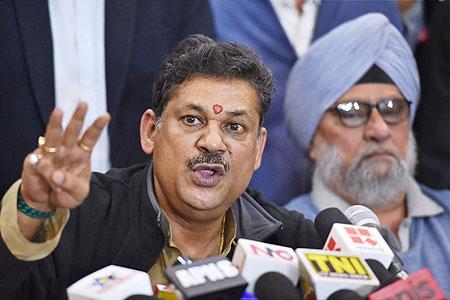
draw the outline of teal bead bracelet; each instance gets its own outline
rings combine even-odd
[[[42,219],[51,218],[55,213],[55,211],[40,211],[33,208],[28,205],[24,200],[21,194],[19,192],[18,195],[17,207],[19,211],[32,218],[38,219]]]

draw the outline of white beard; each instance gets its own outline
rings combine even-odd
[[[416,142],[411,130],[409,131],[407,159],[403,160],[397,150],[395,154],[395,159],[391,162],[382,176],[377,175],[377,161],[364,161],[365,157],[380,147],[373,143],[364,148],[359,150],[349,167],[345,170],[342,165],[342,158],[336,147],[325,142],[319,145],[318,154],[315,171],[326,185],[333,191],[336,187],[340,187],[340,193],[346,195],[346,200],[352,204],[358,204],[373,208],[381,209],[392,203],[398,199],[400,195],[406,192],[407,185],[414,172],[417,159],[416,150]]]

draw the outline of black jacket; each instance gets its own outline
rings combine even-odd
[[[0,299],[31,299],[35,300],[66,299],[66,288],[79,279],[105,266],[112,264],[123,266],[147,272],[159,256],[164,244],[164,236],[158,225],[157,214],[151,203],[147,188],[147,181],[150,164],[142,164],[128,168],[112,170],[106,174],[93,174],[90,194],[83,204],[70,212],[70,218],[64,230],[58,245],[51,255],[39,261],[29,262],[20,261],[10,254],[2,239],[0,243]],[[321,244],[311,221],[305,219],[303,215],[296,212],[292,212],[262,200],[259,194],[249,189],[233,206],[238,229],[237,233],[238,237],[261,240],[270,243],[292,247],[320,248]],[[255,214],[255,208],[266,216],[274,222],[266,222],[273,230],[260,230],[257,220],[250,220],[249,215]]]

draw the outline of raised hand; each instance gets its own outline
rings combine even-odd
[[[62,129],[62,110],[56,109],[52,112],[44,137],[39,138],[39,147],[26,157],[23,165],[21,193],[28,205],[40,211],[49,211],[58,208],[74,208],[80,205],[88,195],[91,175],[91,166],[90,159],[92,150],[110,119],[110,115],[104,115],[95,120],[93,124],[85,131],[79,140],[87,109],[87,103],[80,103],[77,107],[65,130]]]

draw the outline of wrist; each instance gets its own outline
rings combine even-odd
[[[29,199],[24,192],[21,185],[21,187],[18,192],[17,197],[17,209],[24,214],[32,218],[37,219],[44,219],[52,217],[55,213],[55,209],[46,204],[42,203],[37,203],[29,200]]]

